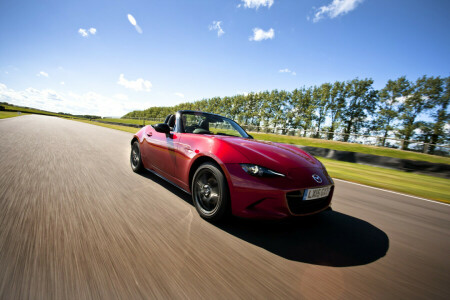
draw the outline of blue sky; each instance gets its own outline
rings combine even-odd
[[[205,98],[276,89],[292,90],[299,87],[349,79],[370,77],[375,80],[374,88],[382,88],[387,80],[406,75],[411,81],[422,75],[450,76],[450,17],[450,1],[388,0],[266,0],[118,1],[32,1],[0,1],[0,101],[76,114],[85,113],[107,116],[120,116],[131,110],[159,106],[166,106]]]

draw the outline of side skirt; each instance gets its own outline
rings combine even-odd
[[[174,183],[163,176],[152,170],[146,168],[146,170],[160,178],[174,186],[188,194],[191,195],[191,193]]]

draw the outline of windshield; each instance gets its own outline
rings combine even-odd
[[[222,135],[249,138],[249,135],[235,122],[230,119],[215,115],[193,112],[184,112],[181,116],[183,131],[186,133],[203,134]]]

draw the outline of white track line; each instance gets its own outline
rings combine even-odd
[[[352,182],[340,179],[334,178],[332,179],[335,180],[340,181],[356,185],[373,189],[387,192],[400,195],[417,199],[429,202],[450,206],[450,204],[445,203],[434,200],[418,197],[410,195],[392,191],[384,189],[373,187],[366,185]]]

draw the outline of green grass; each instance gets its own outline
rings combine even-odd
[[[2,105],[6,108],[4,109],[18,111],[28,113],[33,113],[44,114],[53,116],[57,116],[66,117],[65,115],[55,113],[46,111],[44,111],[32,108],[27,108],[10,105]]]
[[[284,143],[325,148],[337,150],[364,153],[382,156],[421,161],[425,161],[435,163],[439,163],[450,164],[450,157],[444,157],[426,154],[374,146],[349,143],[342,142],[308,138],[270,134],[251,132],[255,139]],[[5,109],[19,111],[23,113],[34,113],[60,117],[78,119],[82,120],[83,118],[55,113],[31,108],[27,108],[11,105],[3,105]],[[111,122],[142,125],[144,121],[133,119],[126,119],[109,118],[101,120]],[[12,117],[18,114],[15,112],[3,112],[0,118]],[[146,125],[159,123],[154,121],[145,121]],[[135,128],[129,129],[122,129],[128,132],[133,132]]]
[[[447,179],[424,175],[417,174],[394,170],[339,161],[328,159],[317,157],[325,166],[331,177],[385,189],[448,203],[450,203],[450,179]]]
[[[388,169],[338,161],[324,158],[318,158],[326,167],[329,173],[332,177],[358,183],[412,195],[440,201],[446,203],[450,203],[450,180],[431,176],[423,175]],[[104,124],[96,122],[81,120],[77,121],[104,127],[125,131],[131,133],[135,133],[140,129],[117,125]]]
[[[332,149],[336,150],[356,152],[382,156],[429,162],[438,163],[450,164],[450,158],[439,156],[400,150],[382,147],[342,142],[300,137],[288,136],[251,132],[252,136],[256,139],[283,143],[317,147]],[[131,124],[142,124],[143,120],[127,119],[115,119],[110,118],[106,119],[101,119],[104,121]],[[146,125],[159,123],[152,121],[145,121]]]
[[[15,117],[20,116],[17,112],[4,111],[0,111],[0,119]],[[24,115],[26,114],[22,114],[20,115]]]
[[[144,123],[144,121],[143,120],[131,119],[126,119],[108,118],[104,118],[100,120],[103,121],[119,123],[130,124],[134,124],[143,125]],[[145,125],[154,124],[155,124],[159,122],[145,120]]]
[[[424,161],[435,163],[439,163],[450,164],[450,158],[433,155],[393,149],[382,147],[349,143],[342,142],[300,137],[277,135],[273,134],[257,133],[251,132],[251,134],[255,139],[291,144],[316,147],[327,148],[336,150],[356,152],[390,157],[413,160]]]
[[[90,124],[108,128],[119,130],[131,133],[133,133],[133,134],[139,131],[141,129],[132,127],[118,125],[114,125],[97,122],[94,121],[74,119],[76,121]]]
[[[5,107],[6,110],[19,111],[23,113],[36,114],[41,114],[45,115],[61,117],[65,118],[69,118],[84,119],[79,117],[68,115],[60,114],[47,111],[39,110],[39,109],[20,107],[21,106],[8,105],[0,104]]]

